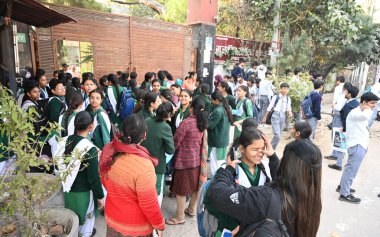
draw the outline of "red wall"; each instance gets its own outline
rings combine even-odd
[[[200,23],[202,23],[210,25],[216,25],[216,23],[215,19],[217,15],[218,11],[218,0],[188,0],[188,1],[187,24],[190,25]]]

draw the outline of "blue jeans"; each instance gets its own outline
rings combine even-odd
[[[312,129],[312,132],[310,136],[310,140],[313,140],[315,137],[315,131],[317,127],[318,123],[318,119],[316,117],[312,117],[306,120],[308,122]]]
[[[344,168],[340,183],[340,195],[344,196],[348,196],[350,193],[350,189],[354,179],[355,178],[357,174],[361,164],[368,150],[364,148],[360,145],[355,145],[355,146],[348,148],[348,160]]]
[[[260,107],[260,111],[258,117],[258,121],[260,124],[266,112],[270,102],[268,96],[260,96],[260,101],[259,99]]]
[[[275,112],[274,111],[272,115],[271,122],[272,126],[273,134],[274,135],[271,141],[271,144],[274,150],[275,150],[280,141],[281,135],[281,134],[286,123],[285,121],[286,119],[285,113]]]

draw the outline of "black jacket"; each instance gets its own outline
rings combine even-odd
[[[246,188],[242,186],[237,186],[235,183],[235,169],[228,165],[224,170],[220,170],[214,177],[209,190],[210,203],[213,208],[237,220],[242,225],[249,225],[261,221],[266,218],[268,208],[270,201],[272,195],[276,195],[276,199],[281,199],[278,191],[276,187],[271,185]]]

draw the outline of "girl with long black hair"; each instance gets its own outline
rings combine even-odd
[[[208,193],[211,207],[235,220],[241,228],[237,236],[268,236],[255,233],[255,224],[267,219],[276,220],[276,226],[281,226],[283,231],[285,226],[290,237],[316,237],[320,222],[320,216],[322,208],[321,196],[322,160],[322,155],[320,149],[310,141],[305,139],[290,142],[285,148],[276,176],[270,184],[260,187],[252,186],[248,188],[241,185],[235,185],[236,168],[240,161],[227,159],[228,163],[227,168],[218,170],[209,188]],[[262,143],[260,146],[253,146],[247,151],[259,153],[266,151]]]
[[[99,175],[98,153],[98,149],[91,141],[87,139],[89,133],[93,130],[94,124],[94,117],[87,111],[82,111],[77,114],[74,121],[75,130],[74,134],[64,138],[59,142],[54,156],[57,161],[59,170],[61,174],[64,195],[65,207],[75,212],[79,218],[79,236],[92,236],[94,230],[95,218],[98,214],[98,210],[104,206],[104,195]],[[67,164],[64,156],[69,156],[74,157]],[[64,172],[70,171],[69,175]]]
[[[155,111],[161,103],[160,96],[153,92],[149,92],[144,95],[143,103],[143,107],[142,105],[139,110],[135,110],[135,113],[137,113],[144,117],[144,119],[146,119],[150,117],[152,118],[155,117]]]
[[[208,113],[205,109],[205,105],[201,98],[195,98],[190,105],[190,115],[188,118],[181,122],[174,136],[174,142],[176,150],[176,155],[174,163],[174,171],[170,189],[172,193],[176,195],[177,209],[176,216],[165,221],[168,225],[174,225],[185,223],[185,214],[191,216],[195,216],[198,190],[207,180],[207,141]],[[186,196],[191,196],[190,202],[188,208],[185,209],[186,200]]]
[[[63,137],[74,134],[74,130],[75,128],[74,123],[76,115],[80,112],[83,105],[83,97],[78,93],[73,93],[71,97],[69,99],[69,103],[70,105],[67,111],[59,117],[59,124],[63,129],[61,132],[61,137]]]
[[[108,84],[108,86],[106,92],[106,96],[108,97],[110,104],[111,102],[113,112],[113,116],[110,116],[111,122],[115,124],[118,123],[121,127],[121,120],[118,115],[119,111],[120,105],[121,96],[123,92],[123,87],[119,86],[116,77],[117,76],[113,74],[109,74],[107,78]]]
[[[234,96],[232,96],[232,91],[228,83],[223,81],[223,82],[220,83],[218,87],[218,91],[220,91],[225,99],[226,99],[229,105],[232,109],[236,109],[236,100]]]
[[[166,155],[174,155],[174,144],[173,137],[170,126],[167,123],[171,118],[173,114],[173,105],[169,102],[164,102],[156,109],[156,118],[149,118],[146,120],[147,126],[147,130],[146,139],[140,144],[148,150],[150,154],[158,159],[158,165],[155,169],[156,174],[157,178],[156,187],[158,195],[159,204],[161,205],[163,197],[163,193],[166,191],[165,184],[166,162]]]
[[[252,104],[251,100],[247,99],[249,98],[249,90],[247,86],[239,86],[237,90],[237,94],[238,100],[237,98],[236,113],[234,119],[235,122],[233,124],[235,127],[234,134],[234,138],[236,138],[240,135],[241,131],[241,125],[245,119],[249,117],[253,117],[253,113]]]
[[[279,160],[272,147],[268,138],[259,130],[251,128],[249,128],[241,133],[240,137],[235,140],[230,150],[229,154],[235,153],[234,154],[235,159],[239,159],[241,161],[238,165],[239,175],[236,183],[247,188],[255,186],[261,186],[271,181],[276,175],[279,165]],[[204,203],[209,213],[215,216],[219,221],[218,229],[216,231],[215,236],[220,236],[224,229],[227,229],[231,231],[235,234],[239,230],[238,225],[239,225],[235,220],[213,208],[210,202],[209,195],[205,195]],[[267,162],[262,162],[265,154],[269,160],[269,167]],[[222,171],[225,167],[225,164],[221,169]],[[220,171],[218,169],[217,176]]]
[[[209,117],[208,138],[209,149],[208,152],[210,158],[210,162],[211,172],[213,176],[217,169],[224,163],[227,156],[227,152],[230,138],[229,137],[230,125],[232,125],[234,121],[230,107],[227,103],[221,92],[213,92],[211,96],[213,106],[213,110]]]

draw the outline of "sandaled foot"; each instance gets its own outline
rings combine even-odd
[[[178,225],[185,224],[185,220],[181,220],[176,218],[169,218],[171,219],[166,219],[165,222],[167,225]]]
[[[196,215],[192,210],[191,212],[190,208],[186,208],[184,212],[187,216],[193,217]]]

